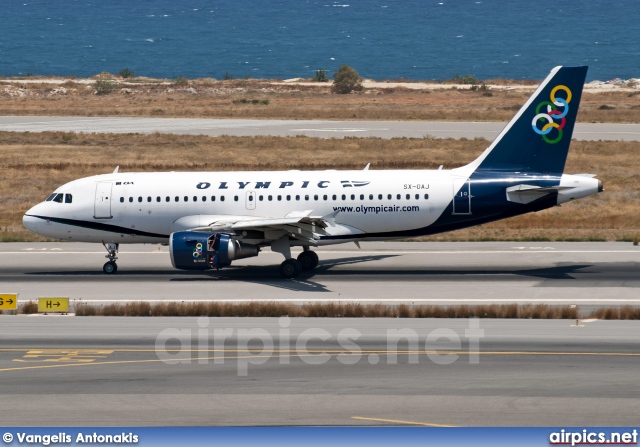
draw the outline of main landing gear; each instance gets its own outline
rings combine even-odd
[[[303,270],[311,270],[318,266],[319,261],[319,257],[315,252],[310,250],[308,247],[304,247],[304,251],[298,255],[297,260]]]
[[[103,241],[103,245],[109,254],[105,256],[109,261],[104,264],[103,268],[103,272],[107,274],[112,274],[116,273],[118,268],[116,263],[119,244],[113,243],[104,243]]]
[[[289,279],[297,277],[302,271],[306,271],[314,269],[318,265],[319,261],[318,255],[314,252],[305,247],[305,250],[295,259],[291,258],[284,261],[279,268],[280,275],[284,278]]]
[[[295,259],[287,259],[280,265],[279,270],[280,274],[283,278],[290,279],[296,277],[301,273],[302,269],[301,264]]]
[[[285,257],[285,261],[280,265],[279,270],[281,277],[288,279],[295,278],[304,270],[311,270],[318,266],[319,260],[318,255],[314,252],[310,250],[308,246],[303,246],[303,252],[298,255],[297,259],[292,258],[288,238],[283,238],[273,242],[271,246],[272,251],[282,253]]]

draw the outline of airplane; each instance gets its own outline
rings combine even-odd
[[[45,201],[34,206],[24,214],[23,223],[28,230],[46,237],[70,241],[102,242],[107,251],[103,272],[116,273],[119,244],[168,243],[173,267],[185,270],[206,270],[227,267],[235,260],[257,256],[266,247],[285,256],[278,270],[282,278],[296,278],[302,271],[313,270],[319,263],[318,255],[310,248],[340,243],[389,240],[429,235],[460,229],[549,208],[603,191],[603,183],[590,174],[567,175],[563,173],[588,67],[559,67],[552,71],[486,150],[472,163],[450,170],[373,170],[327,171],[203,172],[118,172],[88,177],[72,181],[56,189]],[[301,247],[303,251],[294,259],[291,247]]]

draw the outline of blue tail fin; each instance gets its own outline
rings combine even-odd
[[[471,166],[481,171],[492,170],[519,172],[531,172],[554,175],[563,173],[588,67],[555,67],[549,75],[489,147]]]

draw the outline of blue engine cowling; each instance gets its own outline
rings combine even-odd
[[[172,264],[174,268],[188,270],[205,270],[213,268],[219,269],[223,267],[231,265],[231,261],[258,255],[259,249],[256,245],[243,244],[231,235],[223,233],[208,233],[189,231],[171,233],[170,244],[169,243]]]

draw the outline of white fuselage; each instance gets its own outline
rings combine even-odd
[[[207,216],[282,217],[293,211],[313,210],[313,214],[323,216],[340,210],[335,219],[337,225],[326,228],[330,234],[341,235],[353,234],[362,236],[367,233],[391,232],[426,227],[437,219],[454,197],[454,178],[465,178],[465,172],[437,170],[377,171],[304,171],[119,173],[94,176],[70,182],[57,189],[55,193],[72,195],[71,203],[46,201],[35,206],[26,213],[24,223],[28,229],[48,237],[84,242],[149,243],[165,242],[172,232],[206,225]],[[52,218],[67,219],[76,223],[63,223]],[[35,219],[28,216],[45,216],[50,220]],[[108,225],[109,231],[100,230],[101,225]],[[113,232],[114,227],[123,228],[121,233]],[[97,225],[84,225],[79,222],[89,222]]]
[[[60,194],[59,199],[45,201],[31,208],[23,218],[25,228],[44,236],[71,241],[129,243],[166,243],[173,232],[206,227],[215,221],[261,218],[281,218],[293,212],[311,211],[314,216],[325,216],[338,211],[334,224],[326,228],[327,236],[313,245],[322,245],[357,240],[381,240],[402,237],[394,233],[425,229],[442,217],[445,211],[454,217],[471,220],[480,214],[479,204],[487,202],[479,195],[487,180],[477,183],[466,184],[472,168],[467,166],[451,170],[357,171],[306,171],[115,173],[89,177],[73,181],[58,188],[50,198]],[[557,204],[596,193],[601,186],[596,178],[564,174],[559,184],[566,187],[557,195]],[[503,182],[505,178],[497,178],[494,182]],[[252,243],[260,244],[267,241],[256,240]],[[516,184],[520,180],[508,179]]]

